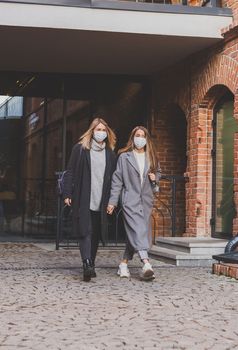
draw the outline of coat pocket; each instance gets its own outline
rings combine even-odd
[[[121,194],[121,203],[122,205],[126,204],[127,199],[128,195],[128,191],[124,189]]]

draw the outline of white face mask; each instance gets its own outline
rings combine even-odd
[[[141,149],[145,147],[144,146],[146,145],[146,139],[143,137],[134,137],[134,144],[137,149]]]
[[[100,142],[104,141],[107,137],[107,132],[105,131],[94,131],[94,135],[93,136],[96,142]]]

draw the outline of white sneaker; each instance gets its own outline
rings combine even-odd
[[[122,262],[121,264],[120,262],[119,268],[117,273],[119,277],[120,276],[122,278],[130,278],[130,271],[129,273],[128,265],[127,264]]]
[[[142,279],[147,281],[148,280],[153,280],[155,277],[153,269],[150,263],[148,262],[146,263],[145,263],[142,269],[141,277]]]

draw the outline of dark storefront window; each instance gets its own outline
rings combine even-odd
[[[213,155],[214,155],[213,166],[213,237],[220,237],[229,238],[232,234],[233,220],[235,216],[235,210],[233,193],[234,179],[234,133],[238,131],[238,125],[233,115],[234,105],[233,97],[229,95],[218,104],[214,112],[214,148]]]
[[[73,146],[87,129],[95,112],[101,114],[115,131],[118,137],[118,147],[123,146],[132,128],[138,124],[145,124],[147,109],[147,91],[146,84],[140,81],[126,78],[87,78],[68,77],[61,80],[59,76],[51,77],[40,75],[33,79],[28,77],[24,86],[24,97],[20,99],[14,97],[9,100],[8,106],[4,105],[0,119],[0,144],[3,155],[0,154],[0,175],[2,180],[5,173],[6,158],[9,163],[7,177],[11,187],[6,194],[5,178],[0,189],[0,240],[11,241],[24,241],[55,240],[57,224],[57,193],[56,189],[57,173],[65,169]],[[109,231],[108,242],[125,240],[122,232],[114,232],[112,221]],[[16,102],[21,100],[24,106],[23,110],[16,107]],[[6,76],[6,82],[10,81]],[[115,218],[120,222],[121,218]]]

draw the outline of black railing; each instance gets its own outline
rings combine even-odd
[[[154,243],[157,236],[172,236],[170,237],[181,236],[185,231],[185,185],[186,179],[184,176],[174,175],[170,175],[168,176],[162,176],[160,183],[160,192],[156,196],[156,198],[152,214],[153,234],[153,241]]]
[[[43,181],[40,179],[25,179],[22,189],[23,197],[21,200],[7,201],[5,207],[5,216],[6,222],[11,230],[11,234],[17,237],[32,240],[56,241],[56,249],[63,247],[78,247],[78,238],[73,236],[72,223],[72,214],[69,207],[65,207],[61,197],[57,195],[55,179],[46,179]],[[155,202],[152,214],[153,239],[154,243],[157,236],[179,236],[184,233],[185,225],[185,179],[181,176],[163,176],[160,182],[160,193],[156,195]],[[109,219],[108,234],[106,238],[106,244],[110,246],[121,246],[125,241],[126,236],[123,223],[122,211],[119,207]]]
[[[48,239],[55,240],[55,233],[57,229],[57,201],[56,186],[55,179],[46,179],[43,181],[40,179],[28,179],[24,181],[24,195],[22,211],[22,234],[26,237],[37,239]]]
[[[156,236],[170,236],[183,235],[185,228],[185,178],[182,176],[162,176],[160,192],[156,197],[156,198],[152,214],[153,238],[153,242],[155,242]],[[70,208],[64,205],[62,200],[59,196],[58,201],[57,229],[56,238],[56,249],[63,248],[69,248],[78,247],[78,238],[73,236],[72,223],[72,213]],[[114,212],[109,223],[108,235],[106,244],[110,246],[121,246],[125,241],[125,234],[122,217],[122,211],[120,208]],[[180,210],[180,214],[176,215],[178,210]]]
[[[64,205],[61,198],[59,198],[58,201],[57,231],[56,234],[56,251],[60,248],[77,248],[79,245],[77,237],[74,236],[72,226],[72,210],[69,206]],[[105,243],[107,246],[120,247],[124,245],[126,236],[122,220],[122,211],[119,207],[119,209],[115,210],[112,216],[108,218],[109,222],[108,227],[108,232]]]
[[[22,183],[21,191],[9,191],[1,192],[1,206],[2,206],[0,234],[4,233],[3,236],[6,237],[11,236],[11,240],[26,240],[31,241],[40,240],[48,240],[55,241],[57,217],[57,200],[55,179],[45,179],[44,182],[40,179],[25,179]]]

